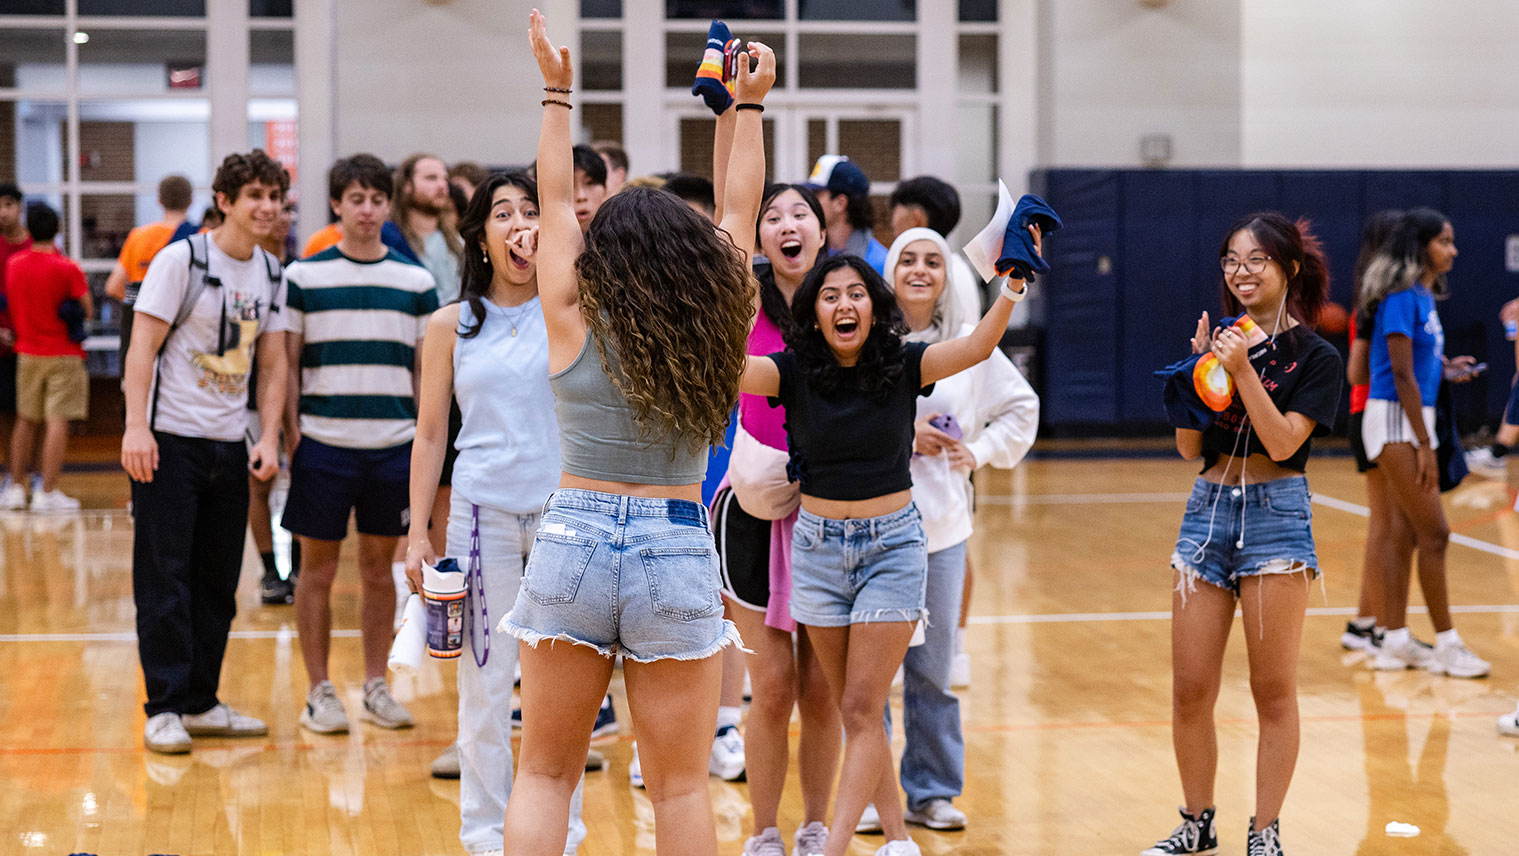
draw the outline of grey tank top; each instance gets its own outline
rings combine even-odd
[[[561,460],[564,472],[579,476],[608,481],[658,485],[687,485],[704,481],[708,455],[705,447],[694,452],[678,437],[672,434],[647,438],[642,435],[629,402],[603,368],[589,330],[580,352],[569,367],[550,375],[560,434]],[[621,366],[614,347],[608,347],[608,363],[612,371],[621,372]]]

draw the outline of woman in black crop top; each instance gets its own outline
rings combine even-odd
[[[1326,434],[1336,417],[1343,373],[1339,353],[1309,329],[1328,293],[1325,256],[1304,222],[1294,223],[1274,212],[1245,216],[1228,231],[1220,251],[1225,309],[1254,321],[1254,336],[1231,324],[1212,331],[1204,312],[1192,340],[1193,353],[1213,352],[1233,382],[1232,400],[1205,431],[1177,428],[1176,446],[1184,459],[1206,462],[1189,499],[1171,564],[1179,576],[1173,599],[1173,738],[1185,799],[1182,824],[1168,837],[1143,852],[1144,856],[1213,853],[1218,845],[1212,822],[1217,749],[1212,710],[1220,688],[1222,660],[1237,604],[1243,611],[1253,691],[1259,721],[1258,786],[1247,848],[1250,853],[1281,854],[1277,820],[1296,761],[1299,736],[1296,689],[1298,651],[1311,578],[1318,574],[1305,469],[1313,434]]]
[[[880,720],[894,673],[903,660],[917,622],[924,619],[927,552],[919,513],[911,500],[909,466],[913,446],[916,399],[938,381],[987,359],[995,348],[1015,302],[1027,292],[1023,281],[1010,281],[970,336],[931,344],[902,342],[906,328],[890,287],[864,259],[846,254],[825,259],[805,280],[792,300],[793,323],[786,340],[790,350],[748,360],[741,389],[785,406],[791,474],[800,484],[802,497],[793,539],[791,615],[806,628],[843,717],[846,740],[843,766],[824,854],[842,856],[867,803],[875,802],[888,841],[879,854],[911,856],[920,852],[906,832],[888,741]],[[1037,248],[1039,230],[1030,226]]]

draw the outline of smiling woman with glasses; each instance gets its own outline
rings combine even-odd
[[[1219,252],[1224,310],[1252,321],[1268,338],[1255,341],[1227,322],[1215,331],[1203,312],[1192,340],[1193,353],[1212,352],[1232,378],[1235,392],[1205,430],[1176,429],[1176,445],[1183,459],[1205,461],[1188,500],[1171,564],[1177,575],[1172,606],[1173,738],[1185,802],[1180,825],[1165,839],[1143,851],[1142,856],[1216,853],[1214,790],[1218,753],[1213,711],[1220,687],[1224,653],[1237,606],[1243,611],[1254,701],[1259,721],[1257,788],[1247,843],[1249,856],[1281,856],[1277,821],[1295,765],[1300,740],[1295,676],[1310,581],[1318,572],[1305,470],[1313,436],[1327,434],[1337,414],[1343,365],[1336,350],[1310,329],[1329,293],[1326,259],[1304,222],[1294,223],[1276,212],[1247,215],[1228,230]]]

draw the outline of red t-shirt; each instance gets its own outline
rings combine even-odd
[[[32,241],[29,235],[18,243],[12,243],[0,235],[0,293],[4,290],[6,262],[12,255],[32,249]],[[14,327],[8,310],[0,309],[0,327],[14,332]],[[10,356],[14,353],[13,348],[0,343],[0,355]]]
[[[76,263],[56,252],[29,251],[15,255],[7,261],[5,280],[2,287],[17,334],[16,353],[37,356],[86,356],[82,346],[69,338],[66,324],[58,317],[58,306],[67,298],[79,299],[84,295],[87,287],[83,271]]]

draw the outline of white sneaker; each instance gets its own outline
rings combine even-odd
[[[777,827],[768,827],[759,834],[747,839],[742,852],[743,856],[786,856],[783,841]],[[801,856],[799,850],[797,856]]]
[[[1382,643],[1376,650],[1376,654],[1371,661],[1371,668],[1378,670],[1403,670],[1411,668],[1429,669],[1434,661],[1434,652],[1431,647],[1410,636],[1400,644],[1392,643],[1384,632]]]
[[[61,490],[56,489],[51,491],[39,491],[32,494],[30,505],[31,512],[54,513],[63,513],[77,511],[82,507],[78,499],[65,495]]]
[[[1502,715],[1497,722],[1497,727],[1500,734],[1511,736],[1519,736],[1519,707],[1513,712]]]
[[[299,719],[301,725],[311,731],[324,734],[343,733],[349,731],[350,725],[345,709],[330,680],[325,680],[310,689]]]
[[[743,738],[736,726],[727,725],[718,729],[714,738],[709,758],[709,773],[729,782],[744,780],[745,775],[745,748]]]
[[[182,723],[179,715],[171,712],[164,712],[148,718],[144,732],[144,746],[151,751],[162,754],[185,754],[191,751],[191,738]]]
[[[890,841],[876,851],[876,856],[921,856],[922,851],[912,839],[904,840]]]
[[[633,745],[633,756],[628,768],[629,778],[631,786],[636,788],[643,789],[645,785],[638,753],[636,741]]]
[[[27,495],[25,487],[12,481],[10,481],[0,492],[0,510],[12,511],[25,509],[27,505]]]
[[[950,799],[931,799],[919,810],[908,809],[904,816],[905,822],[937,830],[960,830],[965,827],[967,818],[963,811],[954,806]]]
[[[1488,676],[1490,669],[1490,663],[1482,659],[1469,650],[1463,642],[1457,641],[1451,644],[1436,646],[1432,660],[1428,668],[1431,673],[1442,674],[1457,678],[1478,678]]]
[[[180,716],[183,726],[191,736],[211,736],[232,737],[263,736],[268,734],[268,727],[262,720],[239,713],[224,703],[220,703],[201,714]]]
[[[1507,475],[1506,461],[1494,456],[1490,447],[1484,446],[1464,452],[1464,457],[1467,468],[1473,473],[1486,478],[1497,480],[1504,480]]]
[[[856,834],[881,834],[883,830],[879,814],[872,802],[866,806],[856,826]]]
[[[952,688],[962,689],[971,687],[971,660],[968,652],[962,651],[954,654],[952,658],[950,670],[950,684]]]
[[[414,724],[413,717],[401,704],[394,699],[384,678],[376,677],[365,682],[361,719],[384,728],[393,729],[411,728]]]
[[[822,856],[828,834],[828,827],[819,821],[813,821],[797,828],[794,838],[793,856]]]
[[[455,780],[460,778],[460,765],[457,740],[452,743],[436,758],[430,764],[430,774],[433,778]]]

